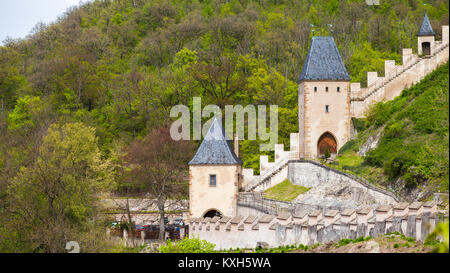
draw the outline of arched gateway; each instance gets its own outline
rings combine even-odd
[[[215,209],[211,209],[209,210],[205,213],[204,213],[203,217],[208,217],[212,218],[216,216],[221,217],[223,216],[221,212]]]
[[[331,133],[327,132],[323,133],[325,134],[322,134],[318,141],[318,147],[317,152],[318,150],[318,156],[322,156],[324,155],[327,148],[328,148],[331,154],[337,154],[337,143],[336,139]]]

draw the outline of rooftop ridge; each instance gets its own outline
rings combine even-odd
[[[350,77],[347,72],[336,44],[332,36],[313,36],[310,47],[300,76],[298,82],[306,80],[334,80],[351,81]]]
[[[236,156],[230,140],[228,140],[227,134],[218,118],[216,117],[212,123],[206,135],[192,160],[187,165],[240,165],[244,163]]]
[[[435,33],[431,26],[431,24],[428,17],[426,11],[425,13],[421,27],[417,35],[418,36],[435,36]]]

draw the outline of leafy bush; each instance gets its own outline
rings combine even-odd
[[[438,224],[433,232],[428,235],[425,241],[425,245],[433,245],[435,246],[432,252],[439,253],[449,253],[449,221],[447,220],[446,222],[442,222]]]
[[[182,240],[173,242],[170,240],[167,241],[167,245],[160,246],[159,251],[162,253],[210,253],[214,252],[215,244],[208,242],[205,240],[201,240],[198,238],[191,238],[191,239],[186,237]]]
[[[349,151],[358,151],[358,145],[357,147],[358,142],[357,139],[353,139],[347,142],[340,148],[338,152],[340,155]]]
[[[352,120],[352,125],[353,123],[354,128],[358,133],[364,131],[366,128],[365,123],[365,119],[361,118],[354,118],[354,117],[350,120]]]

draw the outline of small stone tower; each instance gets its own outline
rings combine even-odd
[[[243,162],[238,158],[233,150],[232,140],[228,140],[226,133],[217,117],[213,122],[193,159],[189,163],[190,182],[189,185],[189,218],[195,217],[235,216],[237,212],[237,197],[241,182]]]
[[[315,158],[324,155],[327,148],[332,155],[337,153],[340,147],[350,139],[350,77],[347,72],[333,37],[329,36],[313,36],[308,54],[304,64],[303,69],[298,81],[299,85],[299,152],[300,158]]]
[[[427,13],[426,12],[420,29],[417,35],[418,37],[418,55],[431,55],[432,53],[432,49],[434,48],[435,40],[435,33],[432,28],[429,19],[427,15]]]

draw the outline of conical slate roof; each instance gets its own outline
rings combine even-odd
[[[304,64],[302,72],[298,80],[298,82],[305,80],[339,80],[350,81],[350,77],[347,72],[333,37],[327,36],[314,36],[312,39],[308,54]]]
[[[421,26],[421,27],[417,36],[435,36],[435,33],[432,28],[428,17],[426,12]]]
[[[211,125],[208,132],[192,160],[188,163],[191,165],[240,165],[244,163],[238,158],[234,152],[232,145],[232,141],[228,139],[227,135],[219,120],[216,118]]]

